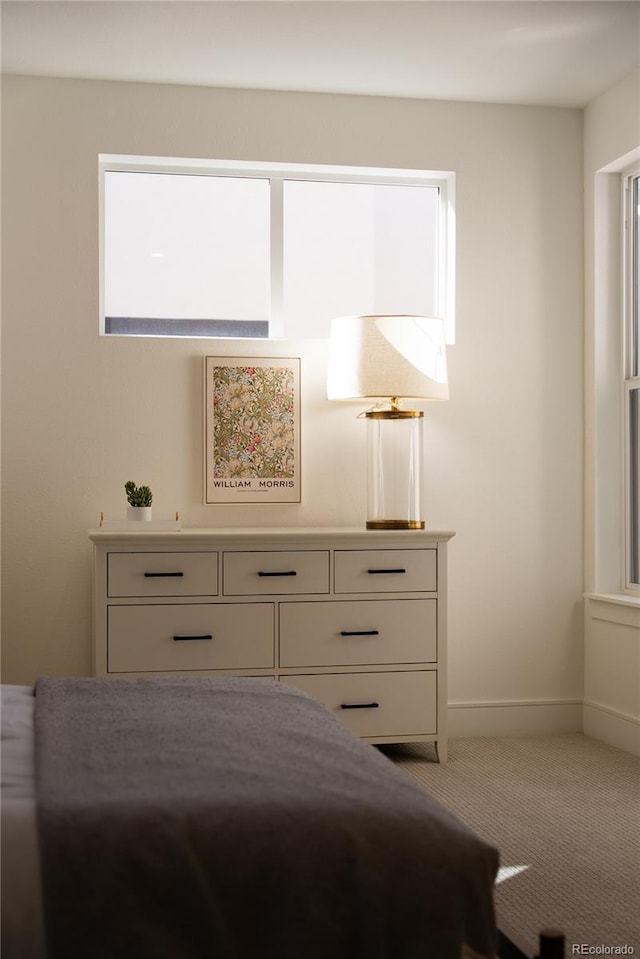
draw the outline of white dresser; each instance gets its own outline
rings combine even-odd
[[[371,743],[435,742],[439,761],[447,760],[446,632],[446,550],[452,531],[381,531],[317,528],[311,529],[186,529],[179,532],[88,532],[94,546],[94,673],[99,676],[138,676],[189,673],[259,676],[294,684],[321,701],[354,732]]]

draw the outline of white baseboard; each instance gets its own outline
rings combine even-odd
[[[583,730],[585,734],[636,755],[640,755],[640,721],[633,717],[622,714],[598,704],[585,702],[583,708]]]
[[[448,714],[448,734],[451,738],[493,736],[512,736],[547,735],[556,733],[583,732],[583,707],[581,701],[536,701],[532,702],[455,703],[449,703]]]
[[[448,703],[448,734],[450,738],[502,736],[548,735],[572,732],[582,732],[591,737],[636,755],[640,755],[640,720],[595,703],[575,701],[541,701],[531,702]]]

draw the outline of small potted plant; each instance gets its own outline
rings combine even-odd
[[[127,519],[138,521],[150,521],[152,513],[151,507],[153,496],[151,489],[147,486],[137,486],[132,480],[125,483],[125,490],[129,506],[127,510]]]

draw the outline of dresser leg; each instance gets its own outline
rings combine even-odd
[[[443,764],[447,762],[448,756],[448,749],[447,738],[444,739],[436,740],[434,744],[435,748],[437,762],[438,762]]]

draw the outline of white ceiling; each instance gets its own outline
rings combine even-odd
[[[167,0],[1,0],[2,72],[51,76],[234,87],[580,107],[631,72],[640,60],[640,0],[407,0]]]

